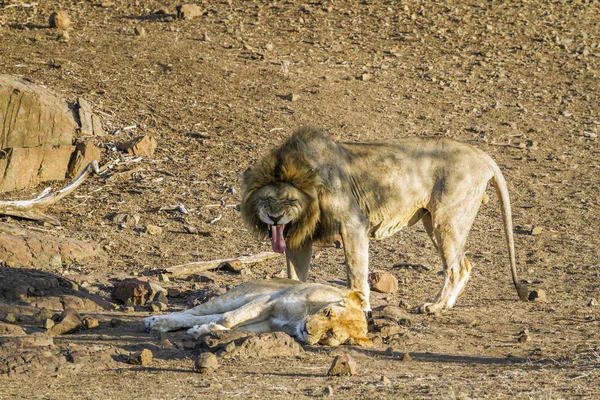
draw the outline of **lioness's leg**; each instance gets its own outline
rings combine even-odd
[[[438,244],[435,237],[435,236],[431,214],[431,213],[427,212],[422,218],[422,222],[427,233],[437,251],[439,248]]]
[[[286,257],[288,278],[303,281],[307,281],[312,255],[312,242],[308,242],[303,248],[298,250],[286,249]]]
[[[218,314],[199,316],[195,316],[185,312],[178,312],[169,314],[144,318],[144,323],[147,330],[152,331],[152,330],[162,332],[172,331],[184,328],[189,328],[198,325],[208,324],[221,318],[222,314]]]
[[[347,222],[341,226],[341,231],[342,239],[344,244],[346,272],[347,274],[347,287],[352,290],[358,290],[364,294],[365,300],[362,305],[363,311],[371,311],[369,298],[370,290],[368,282],[368,272],[369,256],[368,252],[369,246],[369,240],[366,227],[360,223],[352,225]]]
[[[268,319],[271,315],[273,307],[273,303],[270,295],[264,295],[237,309],[224,313],[217,319],[206,324],[201,325],[197,325],[186,332],[190,335],[196,337],[202,334],[212,331],[233,329],[237,327],[249,324],[254,324]]]
[[[434,299],[432,303],[425,303],[422,308],[423,312],[435,313],[445,308],[451,308],[455,303],[458,296],[464,288],[470,276],[471,266],[464,254],[468,234],[478,209],[479,201],[472,204],[464,204],[463,213],[454,213],[449,216],[444,213],[434,214],[432,218],[434,236],[442,262],[444,277],[441,289]]]

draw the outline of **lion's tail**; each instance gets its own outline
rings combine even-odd
[[[490,157],[490,166],[493,172],[492,182],[500,200],[503,218],[505,234],[508,248],[512,278],[515,287],[521,301],[528,301],[528,290],[526,284],[519,282],[516,269],[516,260],[512,221],[512,214],[508,190],[503,174],[495,162]]]

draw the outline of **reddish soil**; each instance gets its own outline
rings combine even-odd
[[[466,1],[238,1],[200,2],[205,14],[191,21],[174,21],[176,1],[45,1],[33,8],[8,0],[0,0],[0,71],[43,84],[71,102],[84,96],[100,116],[108,134],[88,138],[105,150],[104,164],[119,157],[121,161],[106,178],[92,178],[48,212],[61,220],[60,229],[12,219],[12,223],[101,244],[107,255],[84,263],[41,268],[45,273],[65,276],[108,297],[111,278],[142,274],[190,261],[231,257],[268,250],[269,243],[257,243],[242,226],[239,211],[241,173],[298,127],[307,124],[322,127],[336,139],[354,141],[414,135],[442,135],[473,144],[491,154],[505,173],[512,199],[520,277],[547,293],[547,302],[519,302],[511,283],[498,200],[490,189],[491,201],[482,208],[470,236],[468,249],[474,268],[471,280],[454,309],[437,316],[411,314],[413,323],[393,338],[380,338],[374,348],[307,348],[297,356],[226,359],[214,374],[207,376],[194,372],[194,351],[158,349],[150,366],[127,365],[120,357],[157,343],[157,337],[143,331],[142,318],[150,313],[140,308],[130,315],[119,311],[87,313],[100,318],[100,328],[54,338],[56,347],[110,348],[111,360],[87,354],[79,369],[0,375],[0,399],[80,399],[287,398],[320,397],[329,385],[337,398],[600,398],[599,248],[600,202],[600,150],[597,137],[600,124],[600,8],[595,1],[500,2]],[[390,272],[400,280],[400,291],[393,295],[373,294],[373,305],[416,306],[439,288],[439,259],[420,224],[370,247],[371,269]],[[338,284],[344,280],[343,251],[330,247],[318,251],[310,277],[314,281]],[[275,275],[285,267],[283,257],[254,266],[242,275],[216,271],[214,283],[195,283],[195,288],[224,287],[249,279]],[[155,137],[159,145],[153,156],[139,159],[114,150],[116,145],[143,134]],[[333,378],[325,375],[335,355],[349,352],[357,361],[357,376]],[[74,23],[67,42],[57,40],[57,31],[48,27],[49,13],[63,8]],[[40,187],[2,195],[3,199],[31,198]],[[193,284],[177,279],[168,284],[191,292]],[[166,335],[177,346],[186,334],[179,332]],[[148,223],[162,228],[161,234],[144,233]],[[173,301],[169,312],[184,307],[184,299]],[[110,318],[121,318],[125,324],[111,328]],[[146,36],[135,36],[134,27],[144,28]],[[28,334],[41,329],[24,323]],[[174,210],[183,203],[189,214]],[[413,361],[401,361],[407,351]]]

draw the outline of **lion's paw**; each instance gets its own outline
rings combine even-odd
[[[191,328],[186,333],[191,336],[195,339],[207,333],[224,330],[230,330],[227,328],[214,322],[209,323],[201,325],[197,325]]]
[[[431,303],[425,302],[425,303],[421,305],[417,308],[417,312],[423,314],[438,314],[443,311],[445,308],[444,304],[439,303]]]

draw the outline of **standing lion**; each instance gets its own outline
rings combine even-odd
[[[256,167],[247,170],[243,176],[241,212],[246,225],[261,238],[271,237],[273,251],[286,253],[288,278],[304,281],[308,278],[313,242],[332,242],[335,235],[340,234],[344,244],[347,284],[350,289],[361,291],[365,296],[363,310],[369,311],[368,258],[369,237],[382,239],[421,220],[442,259],[444,276],[442,288],[431,302],[423,304],[420,311],[434,313],[453,306],[469,278],[471,266],[465,255],[466,240],[481,203],[487,201],[485,190],[489,180],[493,183],[500,198],[513,282],[522,301],[527,299],[527,288],[517,279],[510,201],[504,177],[495,162],[484,152],[469,145],[445,138],[412,137],[380,142],[354,143],[337,143],[317,129],[306,127],[299,129],[281,146],[262,159]]]

